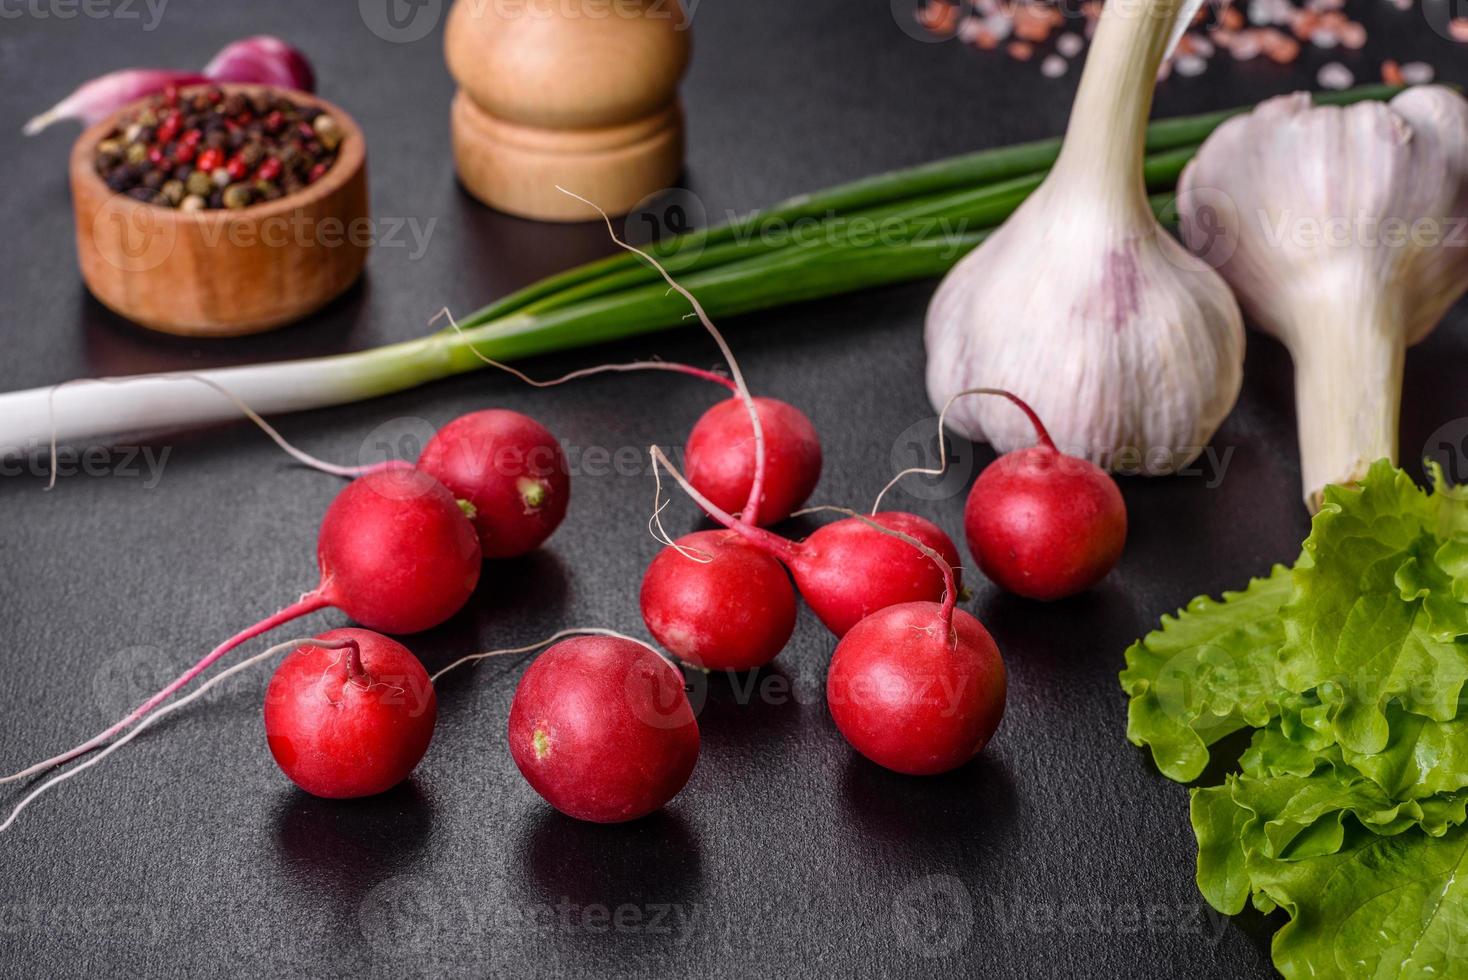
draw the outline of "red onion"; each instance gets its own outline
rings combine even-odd
[[[83,84],[55,106],[30,120],[23,129],[25,135],[34,135],[56,122],[67,119],[80,119],[86,126],[99,121],[121,106],[160,91],[170,85],[180,86],[209,82],[208,78],[199,74],[159,69],[126,69],[110,73]]]
[[[255,83],[314,93],[315,81],[312,66],[301,52],[277,37],[261,35],[234,42],[222,49],[209,63],[203,73],[215,82]]]
[[[125,105],[161,91],[169,86],[184,86],[211,82],[264,84],[306,92],[315,91],[314,74],[310,64],[301,52],[278,38],[261,35],[234,42],[220,51],[201,74],[163,69],[124,69],[107,74],[82,85],[56,105],[30,120],[23,129],[25,135],[34,135],[56,122],[76,118],[89,126]]]

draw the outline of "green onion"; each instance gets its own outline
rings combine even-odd
[[[506,361],[634,336],[686,323],[687,307],[638,256],[624,252],[550,277],[483,308],[445,331],[368,351],[304,360],[0,394],[0,454],[59,439],[78,439],[233,419],[239,409],[220,387],[265,415],[372,398],[483,367],[470,345],[489,358]],[[672,270],[714,316],[726,317],[859,290],[942,275],[1008,217],[1040,183],[1058,154],[1058,139],[980,152],[869,178],[793,199],[740,219],[675,238],[655,250],[674,257]],[[1148,131],[1146,177],[1155,208],[1162,208],[1183,167],[1213,128],[1247,108],[1152,123]],[[1373,86],[1317,96],[1319,102],[1337,104],[1391,97],[1397,89]],[[816,233],[800,244],[770,232],[791,227],[805,221]]]

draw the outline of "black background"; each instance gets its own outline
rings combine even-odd
[[[1282,347],[1251,333],[1244,395],[1212,447],[1227,469],[1158,481],[1122,480],[1134,527],[1123,563],[1095,593],[1049,607],[1008,599],[980,581],[970,607],[998,638],[1012,676],[1007,715],[996,741],[975,764],[942,779],[902,779],[856,759],[830,723],[820,694],[832,640],[809,613],[768,677],[794,695],[745,698],[716,678],[700,715],[704,754],[688,788],[663,813],[627,827],[590,827],[556,816],[515,773],[502,733],[520,662],[499,661],[444,685],[436,742],[408,785],[381,798],[337,805],[297,792],[270,762],[258,718],[263,671],[176,718],[34,806],[0,841],[0,961],[5,973],[179,975],[479,974],[748,976],[772,973],[1122,977],[1267,976],[1270,922],[1251,913],[1231,922],[1206,913],[1194,887],[1185,788],[1168,783],[1124,737],[1125,703],[1115,680],[1126,644],[1193,595],[1230,588],[1296,554],[1308,522],[1299,502],[1290,364]],[[228,364],[355,349],[418,335],[441,306],[465,313],[530,280],[611,250],[598,226],[542,227],[489,212],[457,188],[449,156],[441,26],[414,44],[382,41],[350,2],[168,2],[155,31],[141,2],[135,19],[61,18],[62,3],[5,3],[0,29],[0,142],[6,245],[0,276],[0,389],[28,388],[76,377]],[[359,288],[310,321],[261,338],[205,344],[150,335],[104,311],[77,277],[65,167],[72,127],[23,141],[22,121],[92,73],[133,64],[197,66],[229,39],[261,31],[293,38],[315,59],[322,95],[345,106],[367,131],[374,215],[433,224],[426,252],[379,247]],[[49,494],[36,474],[0,480],[0,768],[10,771],[94,732],[222,638],[313,586],[315,525],[340,483],[292,464],[250,426],[238,423],[146,442],[170,453],[161,481],[123,476],[65,479]],[[1060,132],[1076,80],[1044,81],[1036,67],[908,36],[882,3],[704,0],[695,10],[695,58],[684,88],[689,120],[688,186],[711,218],[894,166]],[[828,461],[816,500],[859,506],[930,441],[920,328],[932,284],[922,283],[730,321],[730,335],[757,390],[798,403],[821,430]],[[646,534],[651,479],[582,471],[569,519],[541,554],[489,569],[469,610],[409,644],[432,669],[469,650],[523,644],[577,624],[642,632],[635,590],[656,545]],[[574,447],[676,446],[715,392],[660,376],[602,378],[547,393],[483,373],[378,401],[280,419],[285,434],[319,456],[352,463],[372,441],[494,404],[532,413]],[[1412,460],[1446,422],[1455,438],[1468,434],[1463,308],[1407,360],[1402,456]],[[1203,77],[1164,83],[1158,115],[1233,105],[1307,84],[1333,53],[1308,51],[1295,69],[1220,61]],[[1344,59],[1370,81],[1382,56],[1429,60],[1463,84],[1463,49],[1431,33],[1420,14],[1362,0],[1373,45]],[[712,365],[717,355],[699,333],[688,331],[530,363],[539,375],[648,354]],[[961,535],[962,484],[944,494],[893,498]],[[281,635],[303,635],[343,622],[325,612]],[[675,532],[698,522],[681,502],[669,514]],[[984,447],[963,453],[965,476],[992,457]]]

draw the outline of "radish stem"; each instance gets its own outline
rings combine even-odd
[[[957,392],[948,399],[940,413],[938,420],[938,440],[940,459],[937,468],[911,467],[898,472],[878,493],[870,514],[877,514],[884,496],[899,482],[908,475],[944,476],[948,466],[945,422],[949,409],[961,398],[972,395],[992,395],[1008,399],[1022,410],[1034,426],[1039,444],[1051,449],[1056,448],[1048,432],[1038,416],[1028,404],[1012,393],[1003,389],[979,387]]]
[[[517,654],[529,653],[551,645],[565,638],[576,636],[598,635],[625,640],[639,644],[663,657],[662,653],[643,641],[608,629],[589,627],[562,630],[543,640],[521,647],[501,649],[469,655],[461,658],[440,669],[431,676],[431,680],[436,684],[439,678],[460,667],[479,662],[486,659]]]
[[[31,766],[17,773],[0,779],[0,784],[19,781],[69,761],[94,749],[131,725],[149,715],[158,705],[187,684],[226,654],[249,640],[281,625],[329,606],[330,602],[317,591],[305,594],[300,600],[238,633],[217,647],[192,667],[112,726],[85,742],[61,754]]]
[[[325,649],[336,649],[355,644],[355,641],[325,641],[309,638],[288,641],[278,644],[231,667],[210,679],[193,692],[167,705],[145,718],[135,727],[95,756],[48,780],[32,791],[15,806],[6,820],[0,824],[0,832],[7,830],[24,810],[37,798],[59,784],[96,765],[168,715],[183,708],[206,694],[209,690],[233,676],[290,649],[309,645]]]

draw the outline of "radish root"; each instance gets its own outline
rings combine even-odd
[[[569,637],[594,635],[626,640],[640,645],[662,657],[662,653],[644,641],[604,628],[588,627],[562,630],[543,640],[521,647],[501,649],[469,655],[461,658],[440,669],[431,676],[430,680],[435,683],[446,674],[460,667],[476,663],[486,659],[518,654],[530,653],[551,645]]]
[[[766,448],[763,430],[756,406],[737,361],[728,343],[694,295],[676,281],[658,260],[646,252],[622,240],[617,234],[609,215],[598,205],[557,184],[557,190],[593,208],[602,218],[612,241],[621,248],[640,257],[655,269],[670,286],[690,303],[696,316],[718,346],[729,368],[735,391],[744,404],[750,416],[755,442],[755,472],[748,501],[741,516],[746,523],[756,523],[759,504],[762,498],[766,464]]]
[[[576,370],[550,380],[540,380],[533,378],[509,364],[492,359],[480,352],[470,341],[467,345],[469,351],[482,362],[514,376],[526,384],[538,388],[549,388],[583,378],[605,373],[626,373],[645,370],[661,370],[685,374],[720,385],[738,394],[738,388],[731,379],[719,373],[679,363],[656,360],[650,360],[604,364]],[[446,306],[428,322],[430,326],[441,319],[446,319],[452,329],[462,337],[467,337]]]
[[[55,395],[64,387],[80,384],[96,384],[117,385],[140,381],[192,381],[209,387],[233,403],[241,413],[258,427],[285,452],[303,465],[332,475],[350,478],[361,474],[363,467],[345,467],[322,460],[294,446],[276,429],[237,395],[216,381],[200,375],[184,373],[155,374],[122,377],[109,377],[73,379],[53,386],[47,393],[47,408],[51,433],[49,445],[50,477],[46,490],[54,489],[57,479],[58,457],[58,442],[55,406]]]
[[[55,787],[103,761],[107,757],[137,737],[169,714],[185,707],[206,694],[209,690],[233,676],[290,649],[307,646],[329,649],[338,649],[356,645],[356,640],[325,641],[311,638],[283,642],[249,658],[211,678],[196,690],[146,717],[134,728],[95,756],[48,780],[32,791],[14,807],[6,820],[0,824],[0,833],[10,828],[22,812],[39,797]]]
[[[991,395],[1005,398],[1019,407],[1027,416],[1036,430],[1038,442],[1054,450],[1054,444],[1045,427],[1031,407],[1017,396],[1006,390],[994,388],[978,387],[957,392],[948,399],[940,413],[937,427],[940,458],[937,468],[912,467],[900,471],[884,486],[877,496],[870,513],[874,515],[879,511],[882,500],[889,491],[906,476],[913,475],[942,476],[946,473],[948,464],[945,428],[946,417],[953,404],[961,398],[973,395]]]
[[[0,778],[0,784],[20,781],[65,763],[100,746],[125,729],[145,718],[160,704],[195,678],[222,657],[240,645],[278,626],[327,607],[329,603],[315,591],[305,595],[298,601],[235,635],[217,647],[192,667],[125,717],[94,737],[61,754],[31,766],[15,774]]]

